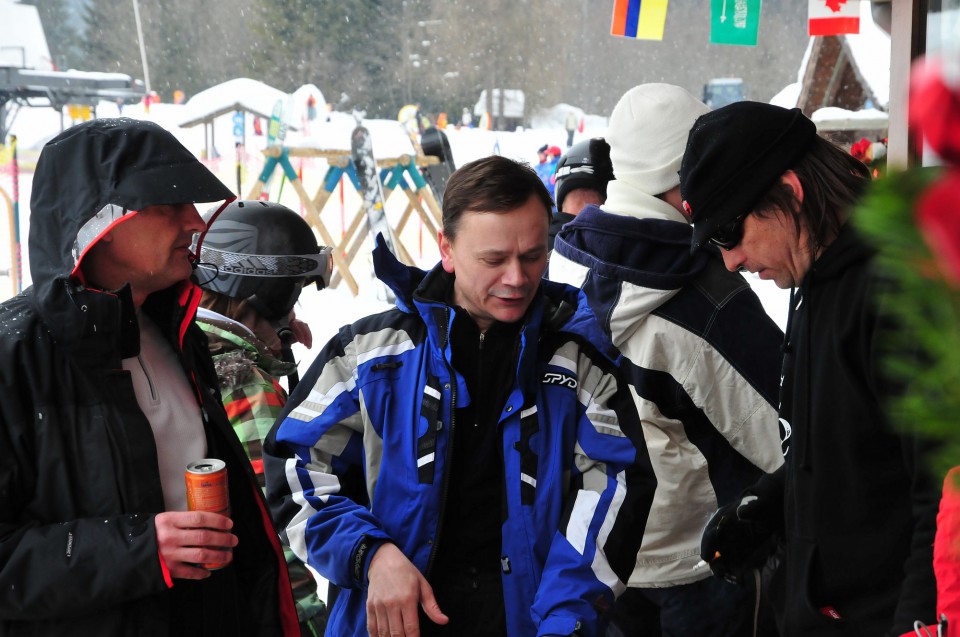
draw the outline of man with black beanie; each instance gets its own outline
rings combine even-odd
[[[694,222],[692,251],[719,249],[727,269],[754,272],[792,290],[779,417],[792,442],[785,466],[744,491],[735,503],[719,508],[705,528],[700,556],[718,576],[737,577],[766,558],[771,537],[783,541],[783,560],[774,577],[773,596],[781,635],[912,635],[915,619],[933,624],[937,598],[931,557],[940,489],[926,472],[928,445],[909,430],[912,423],[892,421],[884,401],[902,390],[885,375],[885,356],[902,330],[884,310],[884,288],[891,280],[875,269],[874,250],[861,239],[850,223],[851,212],[870,181],[869,171],[861,162],[817,135],[815,125],[798,110],[742,101],[701,116],[691,130],[680,172],[683,206]]]

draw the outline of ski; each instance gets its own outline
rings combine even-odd
[[[366,216],[371,236],[375,239],[378,234],[382,234],[389,250],[397,255],[394,236],[386,217],[384,198],[373,151],[371,134],[367,128],[358,123],[351,135],[351,151],[360,187],[363,204],[363,209]]]
[[[441,203],[448,178],[456,169],[450,144],[445,132],[435,127],[429,127],[423,133],[420,144],[424,156],[433,156],[439,158],[440,163],[426,166],[424,175]]]
[[[278,99],[274,105],[267,130],[267,146],[272,147],[282,145],[286,132],[286,126],[283,120],[284,103],[284,99]]]

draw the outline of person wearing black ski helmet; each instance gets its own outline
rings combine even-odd
[[[287,401],[287,393],[279,382],[284,377],[291,392],[298,382],[297,367],[290,347],[297,341],[309,348],[313,339],[307,324],[297,319],[293,310],[304,288],[314,284],[321,290],[329,283],[331,271],[331,248],[319,246],[310,225],[296,213],[281,204],[263,201],[234,201],[218,214],[214,208],[205,215],[210,223],[202,241],[196,276],[204,289],[196,322],[206,334],[227,415],[252,464],[262,489],[265,485],[262,455],[262,442]],[[323,635],[328,610],[317,594],[317,582],[300,559],[285,547],[286,560],[302,635]]]
[[[610,157],[610,145],[602,138],[598,137],[581,141],[571,146],[558,162],[555,178],[555,196],[558,213],[554,214],[549,230],[548,245],[552,250],[555,237],[564,224],[572,220],[587,205],[602,205],[606,199],[607,183],[615,178]]]
[[[301,290],[315,283],[320,290],[328,285],[332,271],[331,248],[319,246],[310,225],[295,212],[278,203],[262,201],[238,201],[231,202],[211,223],[202,241],[198,268],[202,288],[233,298],[245,299],[263,316],[270,320],[278,320],[288,315],[297,301]],[[215,211],[211,209],[205,216],[209,222]],[[203,272],[211,276],[205,281]]]

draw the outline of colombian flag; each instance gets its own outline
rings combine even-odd
[[[611,35],[651,40],[662,40],[666,15],[668,0],[615,0],[611,30]]]

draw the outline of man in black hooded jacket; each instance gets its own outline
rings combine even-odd
[[[297,620],[282,554],[250,466],[223,410],[205,339],[193,320],[201,290],[191,281],[193,236],[206,229],[193,204],[234,199],[230,192],[167,131],[148,122],[121,119],[92,121],[64,131],[44,147],[35,172],[29,245],[33,286],[0,306],[0,381],[5,390],[0,409],[0,635],[28,635],[295,635]],[[190,461],[215,457],[227,464],[230,498],[230,515],[187,511],[183,472]]]

